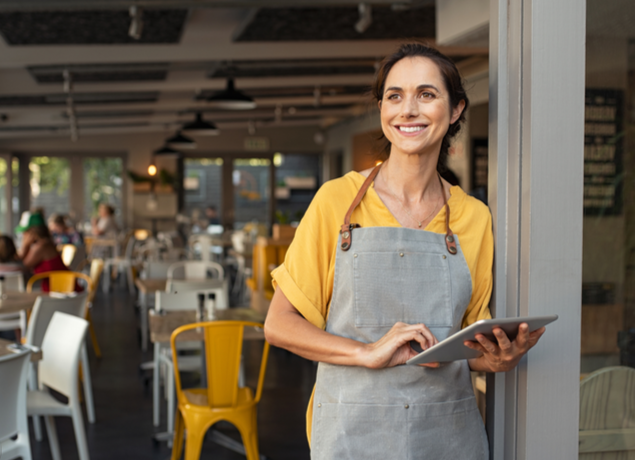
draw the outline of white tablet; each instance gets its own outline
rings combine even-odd
[[[556,320],[559,317],[556,315],[545,316],[491,319],[478,321],[442,341],[407,361],[407,365],[412,365],[439,362],[448,362],[457,360],[474,358],[479,356],[480,352],[464,346],[464,341],[476,341],[475,334],[481,334],[485,336],[490,340],[495,341],[492,331],[494,327],[499,327],[505,332],[511,341],[516,337],[520,323],[527,323],[529,327],[529,331],[532,332]],[[413,347],[416,350],[420,350],[418,343],[414,342]]]

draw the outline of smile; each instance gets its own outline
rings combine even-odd
[[[427,127],[426,126],[421,125],[417,126],[397,126],[397,129],[402,132],[407,133],[413,133],[418,132],[423,130]]]

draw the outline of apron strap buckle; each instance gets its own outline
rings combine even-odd
[[[340,231],[341,237],[341,248],[343,251],[347,251],[350,249],[352,240],[352,231],[354,228],[358,228],[362,227],[358,224],[343,224]]]

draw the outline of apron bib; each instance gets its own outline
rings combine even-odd
[[[381,370],[319,363],[314,397],[311,460],[456,459],[488,460],[488,446],[483,424],[475,400],[467,360],[443,364],[436,369],[405,365]],[[450,232],[448,224],[446,235],[405,228],[380,227],[362,228],[349,223],[350,209],[341,234],[336,257],[334,288],[326,329],[329,333],[367,343],[378,341],[396,322],[424,323],[440,341],[458,331],[471,296],[472,286],[471,276],[457,238]],[[372,172],[351,207],[357,206],[380,167]],[[449,223],[449,209],[446,202],[446,223]],[[355,232],[354,245],[352,239],[353,228]]]

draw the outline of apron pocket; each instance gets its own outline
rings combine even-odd
[[[314,405],[312,430],[311,455],[311,460],[357,460],[361,459],[368,460],[406,459],[408,450],[407,441],[407,416],[405,406],[322,403],[316,401]]]
[[[449,264],[446,254],[427,252],[410,252],[398,250],[394,252],[358,252],[353,259],[354,283],[355,327],[392,327],[396,322],[401,321],[410,324],[423,323],[429,327],[451,327],[453,323],[453,310],[451,302],[451,284]]]
[[[462,400],[412,406],[409,413],[408,426],[409,448],[412,460],[438,459],[487,460],[489,456],[489,450],[483,422],[474,398],[470,397]]]

